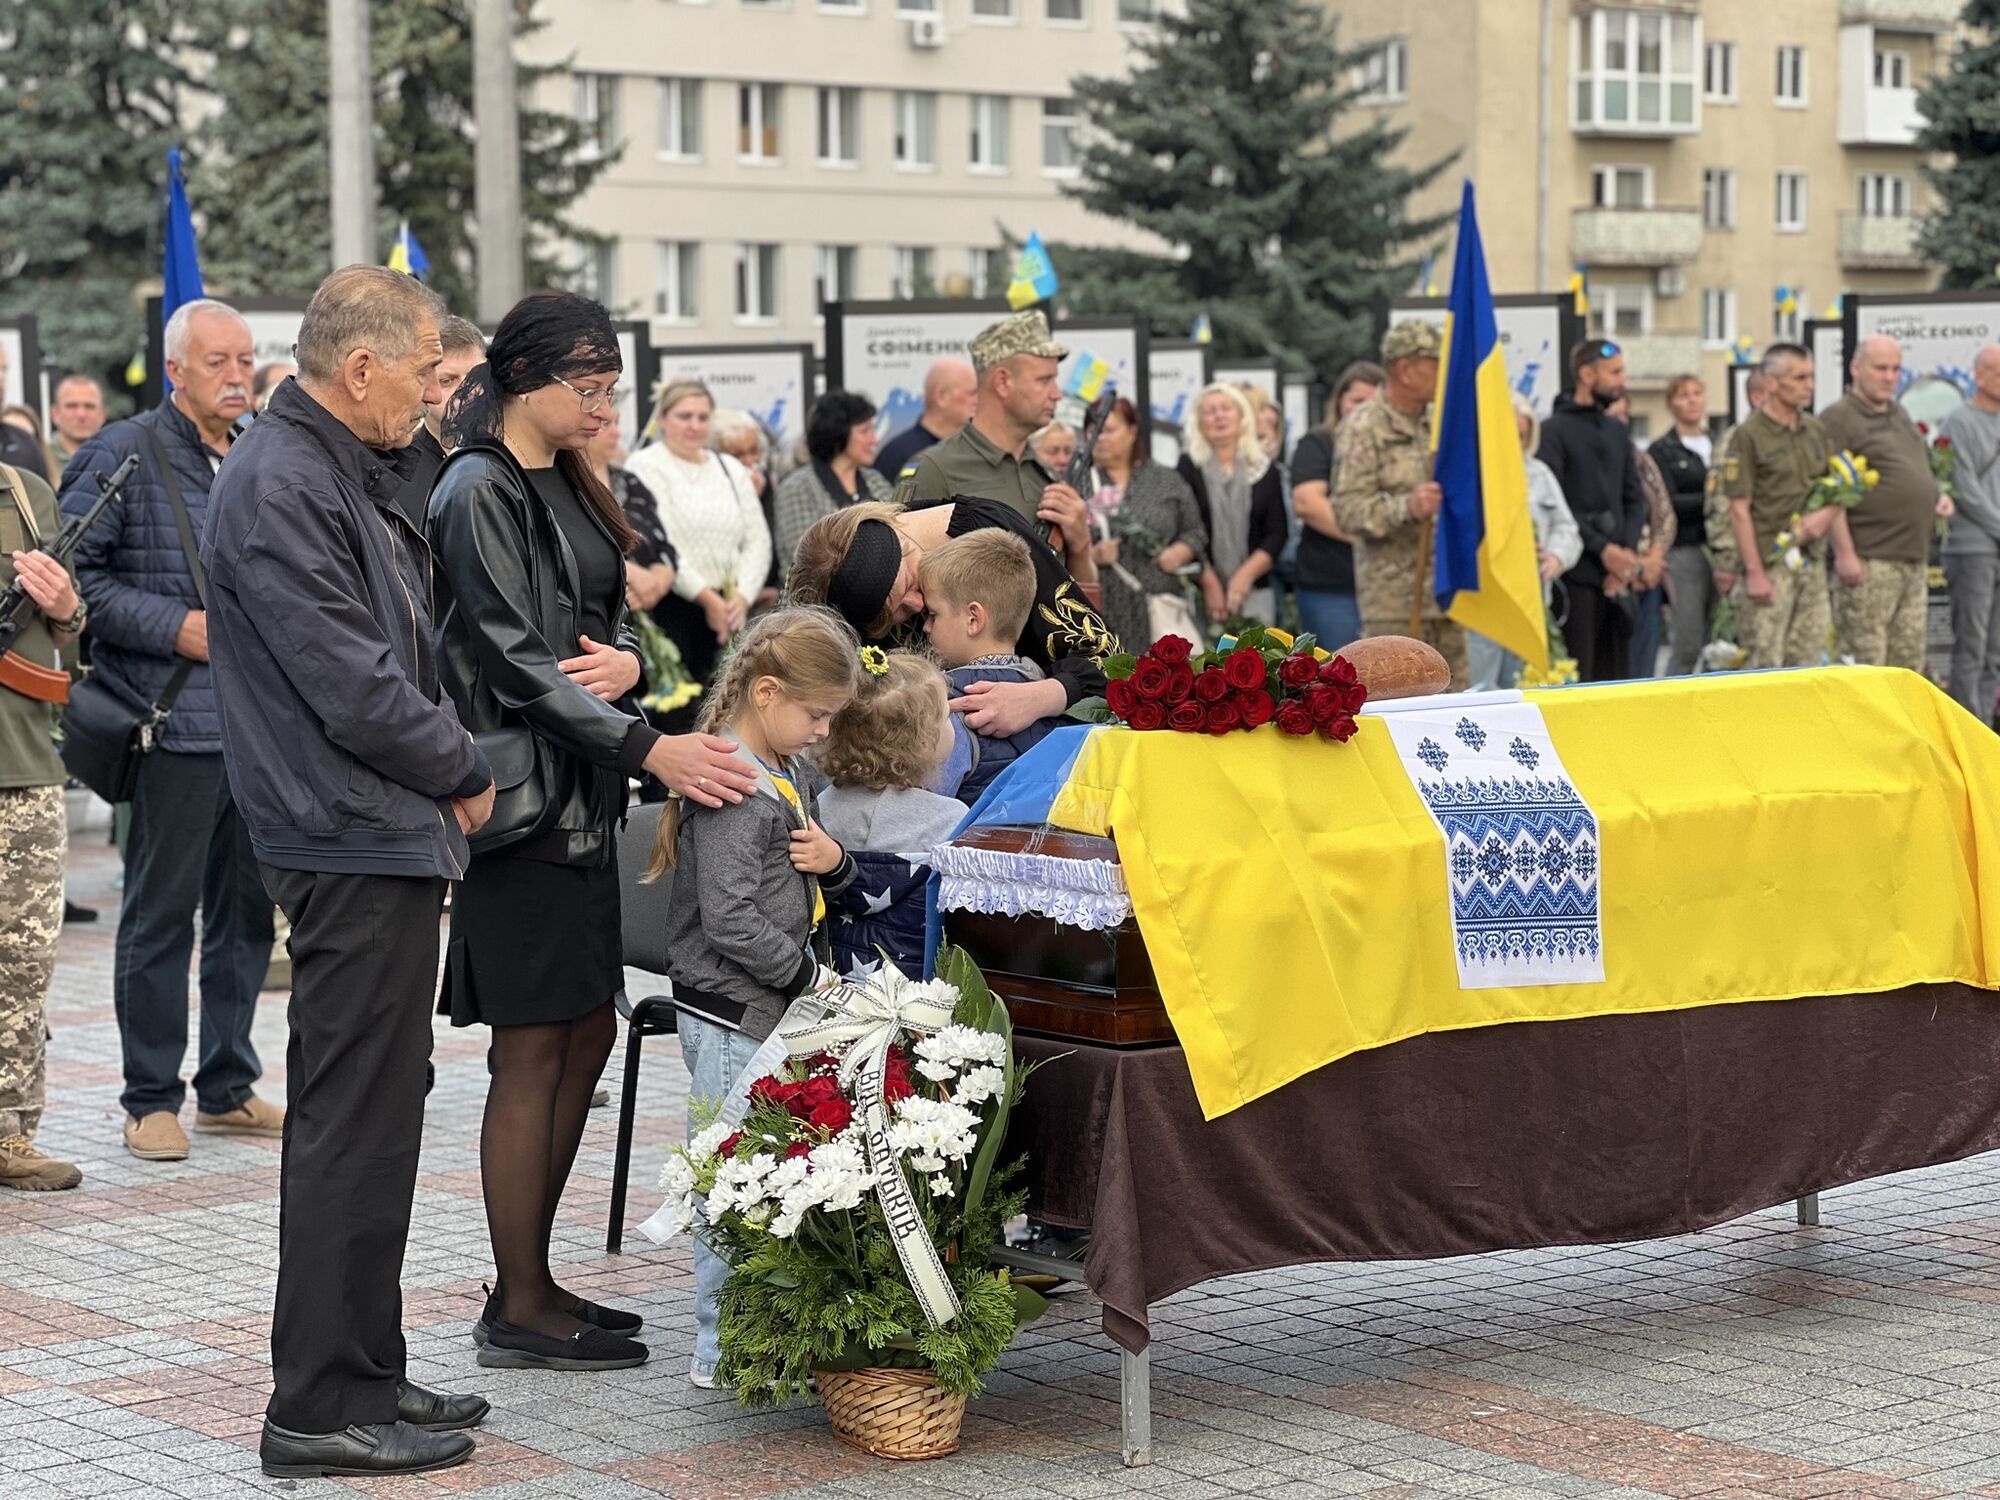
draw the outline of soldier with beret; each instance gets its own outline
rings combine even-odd
[[[1408,635],[1413,606],[1422,595],[1420,633],[1450,664],[1453,689],[1463,689],[1469,681],[1465,632],[1439,610],[1432,590],[1419,577],[1425,525],[1433,523],[1441,507],[1442,491],[1432,476],[1428,413],[1437,385],[1441,334],[1433,323],[1414,318],[1390,327],[1381,347],[1387,380],[1374,396],[1341,423],[1336,435],[1336,485],[1331,498],[1336,521],[1354,538],[1356,582],[1363,636]]]

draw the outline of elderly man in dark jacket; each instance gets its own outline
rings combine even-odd
[[[272,1331],[274,1389],[259,1449],[266,1475],[413,1473],[463,1462],[487,1403],[476,1396],[441,1396],[406,1381],[399,1285],[417,1171],[444,886],[468,867],[467,836],[491,814],[492,774],[440,689],[429,614],[430,556],[405,489],[414,472],[397,465],[436,392],[438,302],[420,283],[383,267],[349,266],[326,279],[307,308],[298,338],[299,376],[280,385],[218,480],[203,551],[213,575],[214,647],[224,758],[270,893],[292,923],[293,992],[287,1060],[290,1101],[280,1182],[280,1262]]]
[[[184,303],[167,322],[165,346],[172,393],[157,409],[105,428],[76,452],[64,471],[60,501],[65,520],[83,514],[98,497],[93,475],[110,472],[135,453],[141,464],[121,503],[108,511],[80,542],[73,562],[89,607],[93,671],[136,703],[158,704],[179,683],[153,753],[144,758],[133,798],[112,990],[123,1048],[125,1147],[142,1161],[185,1160],[189,1147],[177,1117],[187,1092],[180,1073],[187,1048],[189,967],[197,907],[201,911],[200,1038],[194,1081],[197,1129],[274,1137],[282,1131],[283,1110],[251,1092],[262,1068],[250,1037],[256,998],[270,960],[273,920],[246,834],[225,779],[208,657],[205,581],[197,575],[194,552],[233,423],[248,410],[254,359],[251,331],[238,313],[217,301]]]

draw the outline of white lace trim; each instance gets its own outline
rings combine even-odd
[[[1037,915],[1086,930],[1097,931],[1116,927],[1131,917],[1132,906],[1121,867],[1113,861],[1071,859],[1031,853],[945,845],[933,851],[932,862],[940,877],[940,904],[943,909],[1014,916]]]

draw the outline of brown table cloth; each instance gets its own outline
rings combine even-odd
[[[1878,994],[1735,1004],[1655,1014],[1507,1025],[1425,1036],[1350,1056],[1211,1122],[1204,1122],[1177,1046],[1121,1050],[1017,1036],[1022,1059],[1055,1059],[1034,1074],[1010,1139],[1029,1153],[1030,1210],[1056,1224],[1092,1227],[1085,1281],[1102,1300],[1104,1332],[1134,1353],[1149,1343],[1148,1305],[1212,1277],[1308,1262],[1437,1257],[1523,1247],[1620,1242],[1690,1232],[1825,1188],[2000,1148],[2000,997],[1956,984]]]

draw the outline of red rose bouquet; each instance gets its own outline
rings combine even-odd
[[[1214,650],[1195,655],[1187,641],[1170,635],[1141,655],[1112,656],[1103,663],[1108,685],[1101,721],[1115,720],[1142,732],[1161,729],[1218,734],[1275,723],[1280,731],[1297,737],[1316,733],[1343,743],[1357,731],[1356,716],[1368,697],[1350,661],[1317,648],[1309,635],[1296,639],[1276,629],[1254,628],[1233,639],[1225,637]]]

